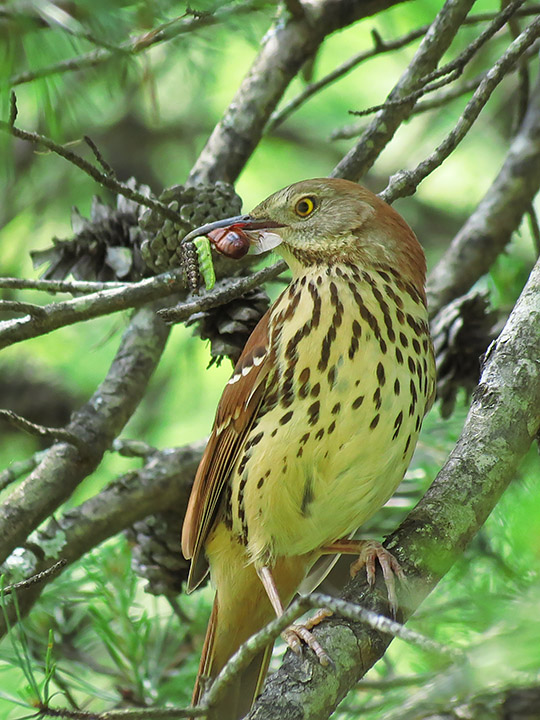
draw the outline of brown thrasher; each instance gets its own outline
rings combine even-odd
[[[426,314],[424,254],[415,236],[400,215],[370,191],[352,182],[336,179],[314,179],[296,183],[270,196],[246,216],[227,219],[192,231],[192,237],[232,226],[236,241],[246,236],[259,252],[274,246],[291,268],[293,279],[252,333],[221,398],[212,433],[197,473],[183,527],[182,548],[191,563],[188,592],[204,580],[208,567],[217,593],[207,632],[193,703],[202,697],[201,680],[212,680],[240,645],[286,607],[303,581],[310,590],[320,582],[331,563],[315,563],[323,555],[361,552],[359,564],[366,564],[371,582],[377,557],[388,581],[390,603],[395,607],[392,571],[402,574],[398,564],[378,543],[352,542],[348,538],[387,501],[401,481],[412,457],[423,418],[433,399],[435,370]],[[236,719],[248,712],[263,683],[272,648],[268,648],[241,673],[218,708],[213,708],[208,718]],[[294,650],[304,641],[325,660],[324,652],[308,630],[292,627],[285,637]]]

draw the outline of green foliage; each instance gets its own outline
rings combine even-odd
[[[72,16],[62,16],[53,27],[40,27],[31,16],[0,24],[0,114],[8,117],[8,80],[78,57],[82,68],[16,85],[20,127],[40,130],[86,154],[81,138],[89,134],[122,180],[134,176],[158,193],[165,186],[183,182],[200,149],[233,96],[275,12],[274,3],[266,3],[260,12],[175,37],[139,54],[117,51],[134,39],[172,21],[185,10],[172,0],[144,1],[77,0]],[[165,599],[149,597],[130,567],[130,549],[123,537],[114,538],[85,557],[48,586],[28,619],[16,624],[0,647],[0,718],[22,718],[50,700],[55,707],[103,709],[189,703],[210,604],[210,589],[177,599],[173,609]],[[515,684],[537,681],[540,658],[536,600],[540,591],[540,494],[537,459],[532,450],[516,479],[471,547],[411,621],[411,627],[447,645],[462,649],[468,661],[463,667],[442,665],[441,660],[397,640],[368,678],[381,686],[361,688],[344,702],[336,717],[386,718],[418,717],[424,708],[437,709]],[[329,142],[330,132],[351,122],[348,111],[382,102],[420,41],[376,59],[315,96],[276,131],[265,136],[236,184],[247,210],[277,188],[309,176],[326,175],[355,140]],[[53,237],[70,238],[70,205],[87,215],[93,193],[108,194],[68,163],[0,134],[0,274],[36,278],[28,252],[49,246]],[[397,205],[423,241],[431,265],[487,189],[501,163],[510,133],[514,84],[502,86],[462,147],[420,187],[416,197]],[[207,370],[209,350],[184,327],[176,327],[142,403],[123,434],[161,448],[186,444],[207,435],[219,397],[229,374],[227,364]],[[107,371],[128,318],[113,316],[75,325],[4,351],[0,371],[28,366],[31,374],[76,396],[75,406],[89,398]],[[466,410],[466,397],[450,421],[441,421],[436,409],[427,418],[403,496],[372,521],[384,532],[395,526],[435,476],[459,434]],[[371,43],[374,27],[387,40],[431,20],[442,3],[419,0],[397,6],[331,37],[314,59],[314,78],[319,78]],[[365,182],[377,191],[399,167],[411,167],[426,156],[455,123],[465,105],[462,98],[436,112],[419,115],[402,127]],[[487,281],[495,306],[508,310],[516,300],[535,256],[530,228],[526,225],[495,264]],[[64,511],[91,497],[120,474],[140,465],[140,461],[110,453],[64,505]],[[39,451],[39,441],[2,428],[0,470]],[[476,62],[474,73],[488,66],[508,43],[502,32]],[[110,51],[108,62],[83,68],[81,58],[94,51]],[[2,298],[44,303],[42,294],[1,291]],[[457,52],[476,35],[478,26],[464,27],[451,50]],[[287,90],[284,103],[305,88],[305,78],[297,77]],[[231,7],[238,3],[199,1],[197,11]],[[487,0],[476,4],[475,12],[498,10],[498,5]],[[18,599],[12,595],[1,598],[4,607]],[[40,16],[40,2],[27,4]],[[410,685],[398,685],[402,677],[412,678]],[[16,1],[1,6],[16,11]]]

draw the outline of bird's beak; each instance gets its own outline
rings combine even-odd
[[[278,246],[282,241],[281,236],[277,233],[271,231],[285,226],[281,223],[263,218],[255,218],[249,215],[240,215],[227,218],[201,226],[195,229],[183,238],[183,242],[192,240],[203,235],[209,236],[219,250],[220,248],[212,236],[213,231],[229,229],[232,232],[239,232],[248,237],[253,254],[259,254],[270,250]]]

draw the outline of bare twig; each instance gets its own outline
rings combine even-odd
[[[0,419],[31,435],[43,438],[53,442],[64,442],[74,446],[84,453],[86,450],[86,446],[77,436],[63,428],[59,428],[47,427],[33,423],[10,410],[0,409]]]
[[[39,464],[47,451],[43,450],[36,453],[30,457],[21,461],[12,463],[8,468],[0,472],[0,491],[4,490],[9,485],[30,472]]]
[[[353,116],[365,116],[386,108],[394,107],[416,101],[425,95],[444,86],[457,79],[463,72],[466,66],[472,59],[478,50],[499,30],[505,25],[525,0],[513,0],[497,15],[486,29],[471,43],[465,49],[457,58],[420,79],[422,87],[396,100],[388,100],[384,103],[359,111],[349,111]]]
[[[169,323],[175,323],[184,321],[194,313],[216,307],[242,295],[258,285],[273,279],[286,270],[287,266],[283,260],[271,265],[249,276],[238,279],[223,281],[217,284],[213,291],[203,295],[195,300],[181,303],[173,308],[167,308],[159,311],[160,318]]]
[[[82,170],[97,182],[111,190],[138,203],[154,210],[164,217],[176,222],[182,223],[181,219],[177,213],[172,210],[165,204],[134,189],[127,184],[120,182],[108,174],[101,171],[86,160],[64,146],[57,143],[47,136],[34,132],[25,131],[15,126],[11,121],[11,114],[10,121],[0,121],[0,129],[14,136],[45,148],[59,155]],[[16,102],[14,93],[11,94],[12,106]]]
[[[18,592],[19,590],[26,589],[36,584],[39,584],[45,581],[49,582],[51,580],[59,573],[67,563],[66,559],[61,559],[49,568],[31,576],[30,578],[11,585],[6,586],[2,591],[3,595],[11,594],[13,591]]]
[[[444,106],[453,100],[475,90],[485,77],[486,73],[482,73],[459,86],[447,88],[430,99],[416,103],[410,114],[412,116]],[[360,123],[350,124],[332,132],[330,138],[332,140],[349,139],[357,136],[361,134],[365,128],[365,121]]]
[[[113,443],[112,449],[120,455],[126,457],[136,457],[147,458],[158,452],[157,448],[151,446],[143,441],[125,438],[116,438]]]
[[[513,233],[518,227],[522,217],[530,207],[540,185],[540,80],[532,92],[528,110],[518,133],[512,141],[502,168],[483,198],[454,239],[428,277],[428,307],[432,317],[451,301],[465,293],[490,267],[509,241]]]
[[[319,593],[313,593],[310,595],[297,598],[281,616],[271,622],[245,642],[229,660],[216,678],[208,692],[204,696],[203,707],[210,708],[220,699],[228,686],[258,653],[277,638],[279,634],[310,608],[324,608],[339,616],[364,623],[376,630],[415,644],[425,650],[438,653],[454,660],[458,659],[461,655],[420,634],[410,630],[383,615],[370,611],[359,605]]]
[[[472,4],[472,0],[447,0],[428,30],[411,62],[387,98],[391,102],[398,100],[414,91],[425,75],[434,69],[454,38]],[[334,168],[332,176],[355,180],[361,178],[373,164],[383,149],[391,140],[400,124],[408,118],[415,102],[411,102],[391,108],[385,107],[373,118],[357,143]]]
[[[386,202],[391,203],[400,197],[405,197],[413,194],[420,183],[446,159],[463,139],[472,126],[494,90],[512,66],[526,50],[540,35],[540,17],[531,23],[511,45],[487,74],[470,100],[458,122],[442,143],[423,161],[413,171],[401,171],[392,176],[386,189],[380,194]]]
[[[104,159],[102,154],[94,142],[89,136],[85,135],[83,138],[86,143],[90,148],[99,164],[101,165],[107,176],[111,177],[116,178],[116,174],[114,170]]]
[[[118,282],[103,282],[68,280],[52,280],[0,277],[0,288],[15,289],[24,289],[45,291],[52,294],[58,292],[76,294],[86,294],[108,289],[129,287],[132,283]]]

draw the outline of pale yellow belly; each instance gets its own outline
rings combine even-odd
[[[412,350],[412,328],[403,328],[404,339],[393,333],[394,343],[381,332],[378,337],[361,317],[354,296],[341,288],[342,311],[338,318],[335,338],[329,345],[329,352],[321,351],[332,322],[336,323],[336,307],[327,299],[322,305],[320,321],[298,344],[293,374],[294,402],[281,402],[259,418],[248,439],[249,451],[240,459],[232,480],[232,495],[241,509],[240,516],[233,517],[233,528],[244,535],[248,553],[253,560],[266,563],[279,556],[303,555],[354,531],[383,505],[401,481],[414,449],[425,407],[428,384],[424,381],[422,362]],[[309,318],[309,305],[306,314],[295,316],[279,345],[285,367],[287,342]],[[372,295],[365,291],[363,297],[371,313],[378,312]],[[357,338],[352,356],[350,352],[354,321]]]

